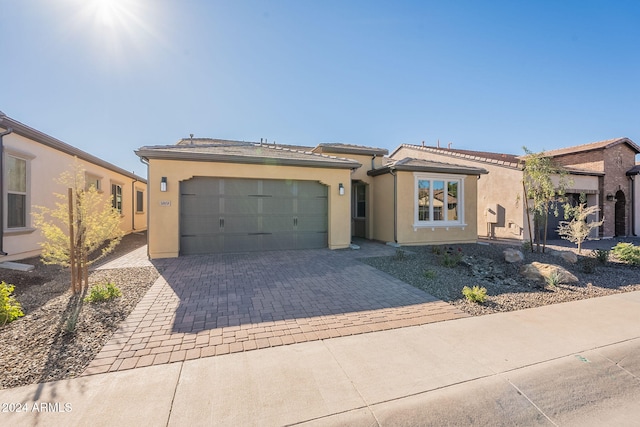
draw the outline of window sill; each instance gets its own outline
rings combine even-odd
[[[444,229],[448,231],[451,228],[458,228],[463,230],[469,225],[462,223],[448,223],[445,222],[441,223],[430,223],[428,224],[424,223],[414,224],[413,226],[414,232],[420,229],[426,229],[430,228],[432,232],[438,229]]]
[[[4,235],[7,236],[19,235],[30,234],[36,231],[36,229],[34,228],[28,227],[24,227],[22,228],[16,228],[4,229]]]

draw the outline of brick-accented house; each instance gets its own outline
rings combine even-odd
[[[618,138],[545,152],[548,156],[553,157],[557,163],[566,167],[571,167],[595,171],[604,173],[599,179],[599,192],[601,196],[599,200],[599,206],[605,219],[601,232],[602,237],[634,235],[632,228],[632,206],[634,202],[631,178],[626,174],[634,168],[636,155],[640,152],[640,147],[628,138]]]
[[[575,198],[581,193],[587,194],[587,205],[596,205],[600,207],[600,216],[604,215],[605,221],[599,232],[600,237],[624,236],[636,233],[632,225],[640,222],[634,219],[640,210],[634,207],[639,199],[633,193],[632,188],[634,175],[635,157],[640,152],[640,148],[627,137],[607,140],[545,152],[570,172],[572,184],[567,191],[568,195]],[[389,157],[400,159],[407,156],[471,166],[482,166],[490,173],[478,183],[478,231],[480,236],[500,238],[512,238],[525,240],[529,238],[529,226],[523,200],[521,156],[499,153],[465,150],[418,145],[402,144]],[[560,219],[552,218],[549,230],[551,238],[557,237],[555,230]]]

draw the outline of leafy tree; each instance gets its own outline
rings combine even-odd
[[[33,216],[35,226],[41,230],[44,240],[42,247],[42,261],[46,264],[55,264],[71,268],[71,283],[74,294],[86,290],[88,286],[88,267],[114,249],[121,240],[123,233],[120,227],[120,213],[112,207],[111,200],[101,193],[92,185],[87,187],[85,181],[85,171],[76,160],[73,173],[66,171],[56,181],[68,189],[67,194],[58,193],[54,194],[58,201],[53,208],[39,206]]]
[[[538,153],[533,153],[525,147],[522,148],[525,152],[523,174],[523,184],[528,211],[534,215],[534,226],[536,234],[536,251],[540,253],[540,242],[543,241],[542,252],[546,249],[548,219],[550,210],[557,217],[559,213],[558,207],[564,196],[567,183],[567,172],[553,162],[551,158],[545,156],[544,152]],[[557,186],[553,183],[552,176],[556,176],[559,178]],[[532,205],[528,206],[528,200],[532,200]]]
[[[568,203],[564,205],[565,215],[565,219],[571,219],[568,221],[562,221],[559,223],[558,232],[562,238],[577,244],[578,248],[578,253],[581,253],[581,246],[585,239],[591,234],[592,230],[599,227],[603,224],[604,220],[587,222],[589,216],[593,215],[601,210],[596,206],[586,206],[586,198],[583,192],[580,196],[580,203],[574,207]]]

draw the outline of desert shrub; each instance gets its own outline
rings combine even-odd
[[[441,255],[442,253],[442,248],[439,246],[432,246],[430,251],[436,255]]]
[[[437,275],[435,271],[433,270],[427,269],[429,270],[425,270],[423,274],[426,279],[434,279],[436,276]]]
[[[531,242],[532,241],[527,240],[522,243],[522,247],[521,249],[523,253],[530,252],[534,251],[533,250],[533,246]]]
[[[591,257],[586,257],[582,259],[581,260],[581,268],[584,273],[593,274],[596,270],[597,264],[601,262],[597,259],[599,258]]]
[[[637,247],[630,243],[624,243],[620,242],[612,250],[612,252],[617,258],[626,263],[633,265],[640,265],[640,247]]]
[[[406,255],[405,251],[401,249],[396,249],[395,255],[394,256],[394,260],[398,261],[402,261],[405,259]]]
[[[561,276],[559,272],[557,271],[553,271],[545,280],[547,284],[548,285],[552,288],[554,288],[558,286],[561,282]]]
[[[605,249],[595,249],[597,250],[593,250],[591,254],[595,260],[597,260],[599,263],[604,265],[608,262],[610,254],[610,251]]]
[[[466,299],[470,302],[483,303],[487,296],[487,292],[486,288],[476,285],[471,288],[466,286],[461,290]]]
[[[20,317],[24,316],[20,303],[15,298],[12,294],[15,288],[14,285],[8,284],[3,281],[0,284],[0,327]]]
[[[91,288],[89,294],[85,299],[85,302],[98,302],[107,301],[122,296],[121,292],[118,287],[114,284],[109,282],[110,283],[104,284],[96,285]]]
[[[450,249],[444,252],[442,259],[442,265],[449,268],[452,268],[458,265],[462,259],[463,255],[461,247],[457,251],[453,251],[453,249]]]

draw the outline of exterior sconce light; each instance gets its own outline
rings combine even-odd
[[[613,201],[614,199],[614,198],[613,194],[610,193],[606,195],[606,200],[609,201]]]
[[[342,196],[344,195],[345,191],[344,187],[342,183],[339,183],[339,188],[338,186],[339,191],[339,195]]]
[[[161,179],[160,190],[162,192],[166,192],[167,190],[167,179],[166,177],[162,177]]]

